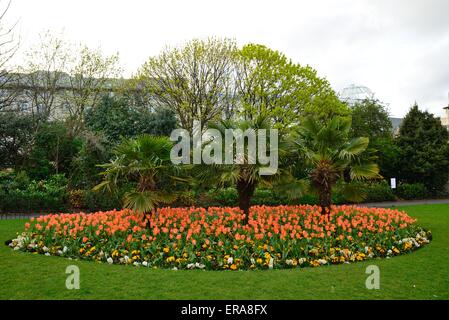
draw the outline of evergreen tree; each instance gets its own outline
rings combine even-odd
[[[387,179],[397,176],[399,152],[399,150],[393,138],[393,131],[391,122],[388,111],[385,106],[380,103],[376,100],[371,99],[367,99],[352,106],[352,118],[351,137],[357,137],[361,136],[369,138],[369,150],[375,152],[380,170],[380,174]]]
[[[371,142],[381,138],[385,138],[392,137],[392,126],[387,109],[381,104],[377,100],[367,99],[352,106],[352,117],[351,136],[354,137],[364,136],[369,138]]]
[[[442,192],[449,177],[449,132],[442,126],[439,118],[434,117],[434,115],[426,111],[420,111],[416,103],[410,110],[404,119],[400,128],[397,144],[401,150],[400,153],[399,178],[403,181],[410,183],[423,183],[431,194],[438,194]]]

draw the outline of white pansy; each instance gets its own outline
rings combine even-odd
[[[227,264],[233,264],[233,257],[229,257],[227,261]]]
[[[110,256],[107,260],[107,261],[109,264],[113,264],[113,260]]]
[[[9,246],[14,248],[15,247],[22,248],[26,245],[24,244],[29,241],[28,237],[22,236],[23,235],[18,235],[16,239],[13,239]]]
[[[143,261],[142,264],[143,266],[148,267],[148,262],[147,261]]]
[[[319,262],[322,266],[323,265],[328,263],[327,260],[323,259],[318,259],[318,264]]]
[[[269,269],[273,269],[274,264],[274,260],[272,257],[269,262]]]

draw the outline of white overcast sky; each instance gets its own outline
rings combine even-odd
[[[380,100],[390,103],[390,111],[393,116],[403,116],[414,102],[439,116],[443,106],[448,106],[449,78],[449,0],[316,0],[312,1],[262,0],[159,0],[13,0],[7,18],[11,21],[19,20],[18,30],[21,35],[22,51],[37,41],[38,34],[48,29],[57,33],[64,30],[65,37],[69,40],[101,48],[107,55],[119,51],[122,64],[128,75],[135,71],[150,55],[156,55],[164,45],[176,45],[193,38],[202,38],[214,36],[235,38],[240,45],[250,42],[263,44],[283,52],[294,61],[314,67],[320,76],[326,77],[337,92],[351,83],[364,85],[370,88]],[[13,62],[20,63],[20,54]]]

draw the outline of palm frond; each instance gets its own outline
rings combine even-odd
[[[366,150],[369,144],[369,138],[365,137],[357,137],[359,138],[354,138],[350,140],[346,146],[340,150],[339,156],[342,158],[347,159],[351,159],[358,155],[359,155]]]
[[[141,191],[143,192],[135,191],[125,193],[124,200],[124,207],[129,208],[139,213],[146,213],[150,212],[154,209],[162,204],[167,204],[174,201],[176,198],[176,194],[170,194],[157,191]]]
[[[350,171],[350,175],[352,180],[359,180],[372,179],[381,177],[379,174],[379,168],[377,164],[373,163],[359,163],[361,164],[356,164],[351,166]]]

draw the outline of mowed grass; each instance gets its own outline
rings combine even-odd
[[[433,242],[413,253],[388,259],[379,259],[350,264],[290,270],[248,271],[203,271],[197,270],[187,271],[155,270],[142,267],[111,265],[85,261],[78,261],[13,251],[3,244],[5,240],[13,238],[23,228],[24,220],[0,220],[0,299],[7,299],[449,299],[449,205],[423,205],[400,208],[412,216],[419,219],[419,223],[433,232]],[[367,265],[376,264],[380,269],[380,290],[369,290],[364,286],[367,276],[365,272]],[[81,281],[79,290],[67,290],[65,284],[67,275],[65,271],[68,265],[77,265],[80,269],[80,277]]]

